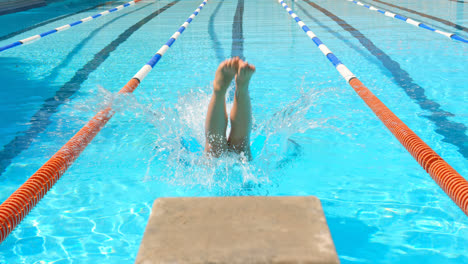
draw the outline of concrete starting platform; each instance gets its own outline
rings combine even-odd
[[[320,202],[317,198],[312,196],[292,197],[266,197],[250,196],[248,197],[176,198],[161,198],[156,200],[136,259],[136,264],[167,263],[320,263],[326,264],[339,262]]]

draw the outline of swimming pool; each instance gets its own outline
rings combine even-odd
[[[12,263],[57,262],[134,262],[154,198],[166,196],[283,195],[314,195],[321,199],[341,263],[460,263],[467,262],[467,220],[463,213],[414,160],[340,76],[276,1],[211,0],[133,94],[116,98],[113,105],[118,111],[69,170],[0,246],[0,262]],[[0,54],[1,77],[5,87],[2,91],[0,143],[3,147],[0,201],[4,200],[47,160],[97,112],[104,106],[178,28],[201,2],[183,0],[176,3],[149,21],[145,18],[173,1],[145,2],[26,46],[19,47]],[[400,118],[462,175],[467,175],[466,99],[465,82],[468,49],[467,45],[368,10],[344,0],[287,2],[320,39]],[[254,123],[252,135],[253,163],[243,164],[229,157],[207,164],[202,155],[204,117],[215,69],[221,60],[231,56],[243,56],[258,68],[251,85]],[[393,1],[372,1],[373,5],[426,23],[442,30],[468,36],[467,8],[462,2],[444,1]],[[1,46],[119,5],[124,2],[113,3],[55,21],[0,42]],[[396,7],[408,8],[455,23],[458,28]],[[22,13],[1,17],[12,22],[21,18]],[[4,34],[22,29],[19,25]]]

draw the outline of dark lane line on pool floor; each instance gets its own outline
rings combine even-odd
[[[456,29],[461,30],[468,33],[468,28],[454,23],[437,17],[423,13],[407,8],[399,6],[393,4],[378,0],[374,0],[372,1],[377,2],[386,5],[402,10],[418,15],[424,17],[437,21],[446,25],[452,27]]]
[[[318,5],[308,0],[303,0],[308,4],[326,15],[360,42],[371,54],[375,56],[392,75],[394,80],[404,91],[407,95],[419,105],[421,109],[431,112],[429,116],[424,115],[424,117],[433,122],[437,127],[435,132],[443,136],[442,141],[449,143],[457,147],[459,152],[468,160],[468,137],[465,133],[468,128],[462,123],[455,122],[448,119],[449,116],[455,116],[455,115],[442,109],[438,103],[427,98],[424,88],[415,83],[410,74],[400,67],[399,63],[395,61],[358,30],[334,14]],[[305,14],[309,17],[311,14]]]
[[[232,38],[231,57],[238,57],[245,61],[244,53],[244,49],[243,24],[244,0],[239,0],[237,5],[235,14],[233,18],[232,29]],[[227,102],[233,102],[235,94],[235,89],[229,89],[228,91]]]
[[[47,78],[48,79],[53,79],[59,75],[60,70],[65,69],[79,51],[80,52],[88,42],[92,40],[95,36],[108,26],[121,19],[131,14],[139,11],[151,5],[157,4],[155,1],[151,3],[147,4],[136,9],[130,11],[112,19],[91,32],[88,36],[75,46],[73,50],[68,53],[67,57],[63,60],[61,62],[58,66],[54,68]],[[65,89],[63,86],[61,89]]]
[[[0,41],[2,41],[11,38],[20,34],[34,29],[54,22],[72,16],[95,9],[110,3],[114,3],[116,1],[110,1],[112,2],[108,2],[97,5],[81,10],[68,14],[64,15],[45,21],[39,23],[17,31],[8,34],[0,37]]]
[[[50,117],[57,112],[59,106],[76,93],[80,88],[82,83],[87,80],[88,76],[101,65],[118,46],[123,43],[135,32],[148,22],[180,1],[181,0],[175,0],[147,16],[127,29],[109,44],[96,54],[93,59],[87,62],[82,68],[78,70],[72,78],[59,89],[53,97],[46,99],[42,106],[33,116],[30,121],[31,125],[27,131],[20,133],[23,135],[17,136],[7,144],[6,144],[0,153],[0,176],[4,171],[11,163],[12,159],[28,148],[32,142],[40,133],[44,131],[51,122]]]
[[[244,4],[244,0],[238,0],[238,2],[232,26],[232,44],[231,57],[233,57],[237,56],[243,60],[245,60],[245,58],[243,52],[244,47],[243,46],[244,42],[243,31],[243,20]]]
[[[369,61],[370,62],[374,64],[380,63],[379,62],[379,61],[372,56],[367,53],[361,48],[351,42],[350,39],[342,35],[338,32],[334,30],[322,23],[317,19],[310,14],[304,7],[299,4],[297,4],[300,10],[310,19],[315,23],[326,30],[333,35],[342,41],[347,45]]]
[[[0,1],[7,5],[0,8],[0,16],[3,15],[13,14],[14,13],[26,11],[30,9],[33,9],[42,7],[46,6],[46,2],[44,1],[27,1],[30,2],[26,5],[12,6],[8,2],[8,0],[2,0],[4,1]]]
[[[212,46],[215,51],[216,57],[218,61],[218,63],[220,63],[225,59],[224,52],[224,51],[220,42],[215,32],[214,27],[214,20],[221,6],[224,2],[225,1],[220,1],[214,10],[211,16],[210,17],[208,24],[208,31],[210,38],[212,42]]]

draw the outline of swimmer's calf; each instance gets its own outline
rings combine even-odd
[[[251,65],[237,57],[235,57],[224,61],[220,64],[216,72],[213,84],[213,94],[208,109],[205,126],[205,130],[206,142],[205,151],[215,157],[218,157],[227,151],[231,150],[237,153],[242,153],[249,159],[251,159],[250,144],[250,134],[252,123],[251,103],[248,89],[251,77],[255,71],[255,66]],[[233,106],[230,114],[231,130],[229,137],[226,139],[227,115],[225,97],[226,91],[235,76],[236,89]]]

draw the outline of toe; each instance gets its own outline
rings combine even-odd
[[[239,71],[238,69],[239,73],[243,74],[241,73],[245,73],[245,70],[248,64],[246,62],[242,61],[239,63]]]
[[[234,59],[230,59],[230,67],[232,68],[236,68],[237,61],[233,58]]]
[[[238,69],[240,60],[239,57],[235,57],[231,60],[233,61],[233,66],[236,70]]]
[[[225,68],[228,62],[229,61],[223,61],[219,66],[219,68]]]

